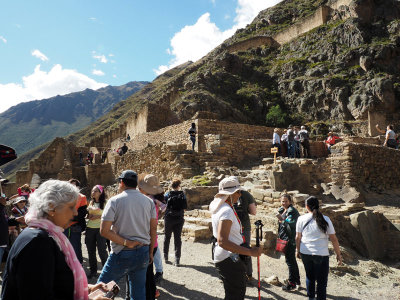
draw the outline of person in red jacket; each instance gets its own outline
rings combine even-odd
[[[330,132],[328,133],[328,137],[325,142],[327,146],[328,152],[329,153],[331,153],[331,147],[336,144],[337,141],[340,140],[340,137],[335,134],[336,133]]]

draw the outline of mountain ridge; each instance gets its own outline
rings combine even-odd
[[[85,127],[109,111],[117,103],[139,90],[148,83],[144,81],[130,82],[121,86],[109,86],[101,88],[97,90],[86,89],[80,92],[76,92],[61,96],[59,95],[47,99],[24,102],[10,108],[6,111],[0,114],[0,141],[15,148],[18,154],[22,154],[38,146],[48,142],[58,136],[64,136]]]

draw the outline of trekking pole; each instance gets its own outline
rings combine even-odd
[[[262,227],[265,225],[263,225],[261,220],[257,220],[255,223],[256,229],[256,247],[260,247],[260,242],[262,239]],[[257,259],[258,275],[258,299],[261,300],[261,293],[260,274],[260,258],[258,255]]]

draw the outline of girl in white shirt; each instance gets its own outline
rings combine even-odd
[[[316,299],[314,294],[317,294],[317,299],[322,300],[326,299],[326,291],[329,268],[329,262],[328,239],[332,242],[338,263],[341,265],[342,261],[338,240],[335,234],[335,230],[329,217],[323,215],[319,210],[319,202],[316,197],[312,196],[306,199],[305,203],[308,213],[298,218],[296,226],[296,247],[297,257],[302,259],[306,273],[306,277],[307,295],[310,300]],[[315,281],[317,281],[317,293],[315,287]]]

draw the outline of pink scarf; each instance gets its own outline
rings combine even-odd
[[[53,238],[65,256],[66,263],[72,271],[74,278],[74,300],[88,300],[88,289],[87,278],[85,273],[80,263],[77,258],[74,250],[70,242],[64,234],[62,228],[56,225],[52,222],[46,219],[42,218],[37,218],[37,212],[33,211],[29,209],[25,217],[25,221],[30,227],[34,227],[39,228],[46,230],[49,234],[49,236]]]

